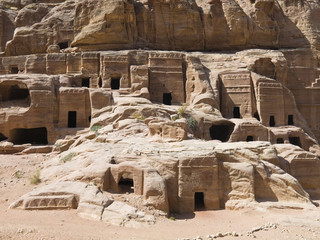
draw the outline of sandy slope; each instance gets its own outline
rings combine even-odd
[[[320,208],[313,210],[285,210],[281,209],[267,210],[252,210],[230,211],[225,210],[217,211],[208,211],[198,212],[194,215],[180,216],[175,216],[175,221],[164,218],[158,220],[155,225],[143,228],[126,228],[113,226],[100,222],[89,221],[78,217],[75,210],[53,211],[36,211],[8,210],[8,205],[22,195],[32,190],[35,186],[29,183],[29,177],[33,175],[41,166],[47,157],[44,155],[0,155],[0,239],[120,239],[163,239],[194,238],[200,235],[203,239],[207,239],[206,235],[213,235],[219,232],[233,232],[242,233],[243,235],[239,237],[225,237],[222,239],[252,239],[254,236],[247,236],[247,232],[251,230],[255,227],[259,227],[265,224],[272,223],[277,224],[277,228],[273,228],[266,230],[262,230],[254,233],[257,239],[280,239],[300,240],[304,239],[313,240],[320,240]]]

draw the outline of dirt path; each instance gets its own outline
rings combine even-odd
[[[36,171],[40,169],[46,158],[46,155],[0,155],[0,239],[96,239],[179,239],[187,238],[192,239],[199,236],[203,239],[207,239],[207,235],[213,235],[218,233],[235,232],[244,235],[237,237],[228,236],[220,239],[253,239],[254,235],[257,239],[266,240],[275,239],[280,240],[284,239],[297,240],[307,239],[308,240],[320,240],[320,208],[313,210],[285,210],[281,209],[275,210],[252,210],[230,211],[226,210],[216,211],[208,211],[196,212],[195,216],[187,217],[189,216],[177,216],[175,221],[164,218],[158,220],[155,225],[143,228],[126,228],[113,226],[100,222],[90,221],[78,217],[75,210],[51,211],[36,211],[8,210],[8,205],[25,193],[33,189],[36,186],[30,184],[29,179]],[[247,232],[256,227],[259,227],[270,223],[272,227],[254,232],[252,236],[247,236]]]

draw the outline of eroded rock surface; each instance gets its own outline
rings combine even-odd
[[[313,1],[234,0],[224,1],[102,0],[64,1],[60,0],[34,1],[1,1],[0,6],[0,78],[0,153],[52,153],[41,172],[40,178],[45,185],[21,197],[10,207],[28,209],[61,209],[76,208],[79,216],[123,226],[135,226],[154,223],[157,217],[171,212],[188,213],[201,209],[229,209],[271,207],[314,208],[312,201],[320,197],[319,177],[320,173],[320,127],[317,120],[319,110],[319,18],[320,3]]]

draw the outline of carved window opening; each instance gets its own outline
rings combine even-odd
[[[234,127],[234,125],[226,125],[220,124],[222,125],[212,125],[209,130],[210,132],[210,136],[212,140],[219,140],[223,142],[227,142],[229,140],[230,136],[233,131]]]
[[[195,211],[202,211],[206,209],[205,207],[204,198],[204,193],[202,192],[195,192],[194,195],[194,207]]]
[[[1,133],[0,134],[0,142],[8,139],[8,138]]]
[[[171,93],[163,93],[163,104],[167,105],[171,105],[172,103],[172,97]]]
[[[111,88],[112,90],[116,90],[120,89],[120,77],[115,77],[117,78],[111,78]]]
[[[247,136],[246,140],[247,142],[254,141],[254,140],[253,136]]]
[[[40,128],[29,128],[31,129],[20,128],[14,129],[10,131],[10,138],[9,140],[15,144],[26,144],[28,143],[36,145],[46,145],[48,144],[47,135],[47,129],[44,127]]]
[[[102,88],[102,79],[103,78],[99,77],[99,81],[98,84],[99,88]]]
[[[269,122],[269,126],[272,127],[276,126],[275,125],[275,120],[274,116],[270,116]]]
[[[92,120],[91,114],[88,118],[89,123],[91,123],[91,118]]]
[[[76,128],[77,126],[77,112],[75,111],[69,111],[68,114],[68,128]]]
[[[65,49],[69,47],[69,43],[67,40],[66,42],[62,42],[58,43],[58,45],[60,48],[61,49]]]
[[[120,181],[119,179],[118,185],[120,193],[134,193],[134,182],[132,178],[125,177],[121,176]]]
[[[289,137],[289,142],[294,145],[301,147],[301,142],[299,137]]]
[[[278,143],[276,144],[283,144],[284,143],[284,139],[282,138],[277,138],[276,142]]]
[[[288,115],[288,125],[294,125],[293,115]]]
[[[240,107],[234,107],[233,110],[233,118],[241,118],[240,109]]]
[[[19,68],[16,66],[12,66],[10,69],[10,73],[13,74],[18,74],[19,72]]]
[[[90,88],[90,78],[82,78],[82,81],[81,86],[84,87]]]

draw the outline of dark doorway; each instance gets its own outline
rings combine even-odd
[[[247,136],[246,140],[247,142],[254,141],[254,140],[253,136]]]
[[[233,132],[234,126],[234,125],[229,124],[231,125],[212,125],[209,130],[210,132],[210,136],[212,140],[219,140],[223,142],[227,142],[229,139],[232,132]]]
[[[255,118],[259,121],[260,121],[260,117],[258,113],[259,112],[255,112],[254,114],[254,118]]]
[[[172,100],[172,96],[171,93],[163,93],[163,104],[167,105],[171,105]]]
[[[99,88],[102,88],[102,79],[103,78],[99,77],[99,81],[98,84]]]
[[[0,142],[8,139],[7,138],[6,136],[5,136],[1,133],[0,134]]]
[[[276,144],[283,144],[284,143],[284,139],[282,138],[277,138],[276,142],[278,143]]]
[[[134,183],[133,179],[127,178],[125,178],[121,177],[118,183],[118,185],[120,193],[134,193]]]
[[[233,110],[233,118],[241,118],[240,111],[240,107],[234,107]]]
[[[289,137],[289,142],[294,145],[301,147],[301,145],[300,138],[298,137]]]
[[[69,111],[68,114],[68,128],[76,128],[77,126],[77,112],[75,111]]]
[[[10,69],[10,73],[13,74],[18,74],[19,72],[19,68],[16,66],[12,66]]]
[[[91,123],[91,118],[92,120],[91,114],[88,118],[89,123]]]
[[[269,122],[269,126],[272,127],[276,126],[275,125],[275,121],[274,116],[270,116]]]
[[[194,195],[194,207],[195,211],[201,211],[205,210],[204,195],[204,193],[202,192],[195,192]]]
[[[81,86],[84,87],[90,88],[90,78],[84,78],[83,77]]]
[[[58,45],[60,48],[61,49],[65,49],[69,47],[69,43],[67,42],[60,42],[62,43],[58,43]]]
[[[288,115],[288,125],[294,125],[293,115]]]
[[[111,78],[111,89],[116,90],[120,89],[120,78]]]
[[[22,128],[14,129],[10,131],[10,141],[14,143],[15,144],[26,144],[28,143],[38,145],[44,145],[48,144],[47,135],[47,129],[44,127],[40,128],[34,128],[26,129]]]

